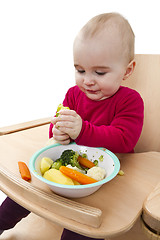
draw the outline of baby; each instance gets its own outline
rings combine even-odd
[[[123,153],[134,152],[134,148],[140,136],[143,124],[144,110],[143,101],[139,94],[134,90],[121,86],[123,80],[125,80],[132,74],[135,67],[134,50],[134,34],[127,20],[119,14],[113,13],[105,13],[97,16],[90,20],[81,30],[75,39],[73,49],[76,85],[68,90],[62,105],[70,108],[72,110],[61,110],[59,116],[52,119],[50,127],[49,136],[61,144],[68,144],[73,141],[80,145],[84,145],[94,147],[104,147],[116,153]],[[78,239],[86,240],[92,239],[75,233],[68,230],[64,229],[61,240]]]
[[[69,89],[62,105],[67,106],[72,110],[61,110],[59,116],[52,119],[52,123],[50,127],[50,137],[54,137],[55,140],[62,144],[67,144],[74,140],[77,144],[95,147],[104,147],[114,152],[132,152],[139,138],[142,129],[143,121],[143,101],[137,92],[128,88],[121,86],[122,81],[127,79],[132,73],[135,67],[134,52],[134,34],[127,20],[120,15],[115,13],[109,13],[96,16],[85,25],[79,33],[75,40],[73,49],[74,57],[75,74],[76,86]]]
[[[68,90],[63,103],[64,106],[69,107],[69,109],[61,110],[59,116],[53,118],[50,125],[49,136],[61,144],[68,144],[73,141],[80,145],[84,145],[94,147],[103,147],[108,149],[115,153],[123,153],[134,152],[134,148],[140,136],[142,130],[144,113],[144,108],[143,101],[139,93],[132,89],[121,86],[123,80],[126,80],[133,72],[135,66],[134,51],[134,34],[127,20],[119,14],[115,13],[105,13],[92,18],[81,30],[75,39],[73,49],[76,85]],[[15,203],[10,199],[7,198],[0,209],[0,227],[1,231],[12,227],[23,217],[29,214],[25,209]],[[61,240],[69,240],[73,239],[82,240],[91,240],[92,238],[80,235],[71,231],[64,229]],[[12,214],[14,211],[14,205],[16,205],[16,213]],[[6,219],[10,219],[8,226]],[[5,229],[3,224],[5,220]],[[7,216],[5,213],[7,210]]]

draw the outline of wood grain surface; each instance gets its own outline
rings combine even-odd
[[[48,140],[48,132],[49,124],[32,128],[6,135],[0,136],[0,164],[1,174],[0,172],[1,189],[16,201],[28,209],[45,218],[66,228],[91,237],[99,237],[99,238],[116,236],[128,230],[132,227],[142,211],[142,206],[145,199],[158,183],[159,181],[160,163],[159,165],[160,154],[156,152],[128,154],[119,154],[117,155],[121,163],[121,169],[125,172],[124,176],[117,175],[116,178],[102,186],[97,192],[87,197],[72,200],[72,199],[63,198],[53,193],[48,187],[33,176],[32,177],[32,181],[28,183],[21,179],[18,169],[17,161],[23,161],[28,164],[30,158],[36,151],[44,146]],[[57,199],[61,200],[61,204],[58,206],[63,206],[62,211],[57,209],[58,203]],[[94,214],[96,221],[91,223],[90,219]],[[31,201],[28,200],[27,195],[34,196]],[[67,212],[71,210],[69,214]]]

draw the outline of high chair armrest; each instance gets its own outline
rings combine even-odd
[[[101,219],[102,211],[99,209],[64,198],[53,193],[51,194],[43,191],[35,187],[29,183],[19,178],[0,165],[0,182],[1,190],[3,191],[10,197],[18,203],[29,210],[39,215],[42,217],[52,221],[58,224],[59,218],[61,223],[63,217],[65,223],[65,216],[68,216],[68,219],[84,224],[94,227],[99,227],[101,223]]]
[[[24,130],[35,127],[40,126],[47,124],[49,124],[51,120],[51,117],[46,117],[48,118],[44,118],[36,120],[26,122],[18,124],[17,124],[11,126],[1,127],[0,130],[0,136],[16,132],[23,130]]]
[[[160,182],[156,187],[149,195],[144,202],[143,207],[143,215],[142,213],[143,220],[147,227],[155,232],[160,233]]]

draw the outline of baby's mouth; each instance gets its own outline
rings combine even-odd
[[[92,90],[86,89],[86,93],[87,92],[91,94],[96,94],[100,91],[98,90]]]

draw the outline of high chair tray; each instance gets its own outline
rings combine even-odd
[[[133,225],[141,213],[144,200],[155,187],[159,181],[160,177],[160,153],[155,152],[127,154],[117,154],[121,164],[121,168],[124,172],[123,176],[117,175],[114,179],[103,186],[95,193],[87,197],[76,199],[70,199],[59,196],[53,193],[48,187],[33,176],[31,182],[27,182],[21,179],[18,168],[18,161],[24,161],[28,165],[30,158],[36,151],[44,146],[48,139],[48,132],[49,128],[48,119],[38,122],[37,126],[34,121],[29,123],[16,125],[14,132],[14,126],[7,129],[0,129],[0,189],[15,201],[34,213],[66,228],[90,237],[101,238],[116,236],[130,229]]]

